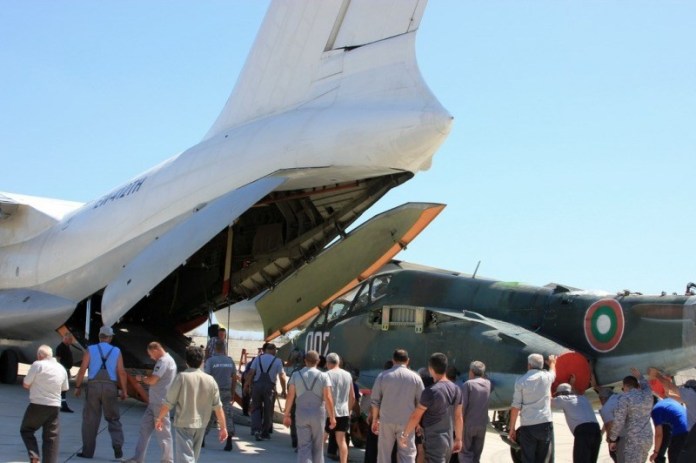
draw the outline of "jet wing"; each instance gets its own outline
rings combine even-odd
[[[372,274],[386,263],[410,242],[444,209],[445,205],[429,203],[408,203],[378,215],[351,232],[343,239],[329,247],[311,262],[302,267],[257,301],[256,306],[263,321],[265,339],[271,339],[299,325],[316,314],[337,296]]]
[[[527,354],[536,353],[542,354],[545,358],[551,355],[557,355],[556,372],[556,379],[551,387],[553,392],[560,383],[569,382],[571,375],[575,376],[574,388],[582,394],[590,385],[591,372],[589,362],[582,354],[575,352],[552,340],[520,326],[500,320],[486,317],[478,313],[466,310],[460,311],[449,309],[439,309],[427,308],[429,311],[446,315],[470,324],[478,324],[487,328],[484,332],[487,341],[498,345],[505,344],[513,346]],[[496,347],[492,347],[490,351],[495,351]]]
[[[4,195],[0,193],[0,219],[4,219],[8,218],[14,214],[20,205],[21,204],[11,198]]]
[[[280,177],[266,177],[224,195],[194,212],[189,218],[180,223],[149,245],[126,266],[119,276],[109,283],[104,292],[102,303],[102,320],[105,325],[112,325],[168,275],[217,234],[258,201],[286,180]]]
[[[29,289],[9,289],[0,291],[0,309],[2,317],[2,324],[0,328],[0,337],[14,339],[26,339],[28,333],[50,333],[61,323],[68,318],[78,303],[55,295]]]

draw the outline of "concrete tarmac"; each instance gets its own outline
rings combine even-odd
[[[233,441],[236,448],[231,452],[223,452],[224,445],[216,441],[216,435],[211,431],[206,442],[207,446],[202,449],[200,463],[248,460],[257,463],[290,463],[296,461],[296,454],[291,447],[289,432],[282,424],[275,424],[271,440],[256,442],[250,432],[248,425],[236,423],[236,436]],[[14,385],[0,385],[0,462],[28,462],[27,453],[19,434],[19,429],[28,401],[28,393],[19,382]],[[76,413],[60,413],[60,453],[59,462],[96,462],[116,462],[105,421],[101,421],[97,442],[97,449],[93,459],[87,460],[75,456],[81,449],[81,431],[83,399],[74,397],[71,389],[68,399],[69,405]],[[146,406],[132,398],[121,403],[121,420],[125,434],[124,457],[132,457],[138,437],[140,419]],[[572,462],[572,450],[573,438],[569,431],[562,413],[554,413],[554,423],[557,452],[555,462],[560,463]],[[489,433],[486,440],[482,461],[488,463],[506,463],[511,461],[508,447],[495,433]],[[160,449],[153,440],[148,449],[146,462],[159,462]],[[350,447],[350,462],[363,462],[364,450]],[[605,442],[600,451],[599,463],[611,463]],[[36,434],[40,445],[41,431]],[[242,422],[241,410],[237,409]]]

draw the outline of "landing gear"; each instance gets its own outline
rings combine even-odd
[[[499,434],[501,438],[506,444],[510,445],[510,452],[513,463],[521,463],[522,461],[520,448],[518,444],[509,440],[509,410],[500,410],[494,412],[493,419],[490,424]]]
[[[12,350],[4,350],[0,356],[0,381],[4,384],[12,384],[16,383],[18,374],[18,367],[19,359],[17,353]]]

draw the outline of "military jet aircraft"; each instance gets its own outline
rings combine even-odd
[[[331,351],[341,354],[348,368],[359,368],[361,385],[369,387],[396,347],[408,349],[413,369],[426,366],[428,356],[434,352],[447,353],[451,363],[465,374],[472,360],[483,360],[493,385],[490,405],[491,409],[507,409],[511,403],[514,381],[526,371],[527,357],[532,352],[560,355],[557,365],[557,383],[567,382],[571,374],[576,374],[576,388],[582,391],[588,386],[593,372],[599,385],[615,383],[627,375],[629,367],[636,367],[643,371],[656,366],[670,374],[696,365],[696,295],[661,295],[651,296],[622,292],[618,294],[582,290],[559,284],[538,287],[515,282],[506,282],[401,262],[393,261],[387,268],[366,279],[328,304],[305,329],[281,350],[281,355],[289,355],[292,350],[316,350],[324,355]]]
[[[386,193],[429,167],[433,154],[448,135],[452,119],[428,88],[420,74],[415,57],[415,38],[426,4],[424,0],[389,2],[322,0],[295,2],[273,1],[234,89],[221,113],[200,143],[85,204],[7,193],[0,194],[0,381],[15,382],[18,361],[32,359],[38,342],[56,343],[55,329],[70,330],[83,344],[93,339],[101,324],[115,325],[116,339],[131,365],[137,366],[146,342],[156,336],[175,351],[188,342],[182,334],[205,321],[212,310],[237,301],[252,298],[282,282],[313,259]],[[405,226],[406,236],[390,235],[390,247],[397,243],[404,245],[415,232]],[[376,261],[387,250],[372,250]],[[286,320],[281,329],[290,329],[294,320]],[[334,294],[315,295],[319,301]]]

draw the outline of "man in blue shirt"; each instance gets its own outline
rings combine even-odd
[[[82,362],[76,379],[75,394],[79,398],[86,370],[89,369],[86,400],[83,412],[82,435],[83,444],[82,451],[76,455],[82,458],[93,458],[96,445],[96,439],[102,413],[108,423],[108,430],[111,437],[115,458],[123,458],[122,448],[124,441],[124,437],[120,417],[120,411],[118,401],[119,393],[117,383],[120,383],[120,394],[121,400],[125,400],[127,391],[126,374],[120,349],[111,345],[114,333],[111,327],[102,326],[99,332],[99,343],[89,346],[83,357]]]
[[[663,444],[663,438],[665,435],[664,429],[665,424],[671,428],[671,440],[667,443],[668,449],[667,451],[669,463],[676,462],[686,439],[688,433],[686,408],[674,399],[668,397],[657,402],[652,410],[651,415],[655,427],[654,440],[654,450],[650,457],[651,462],[656,462],[664,461],[664,453],[660,451]]]

